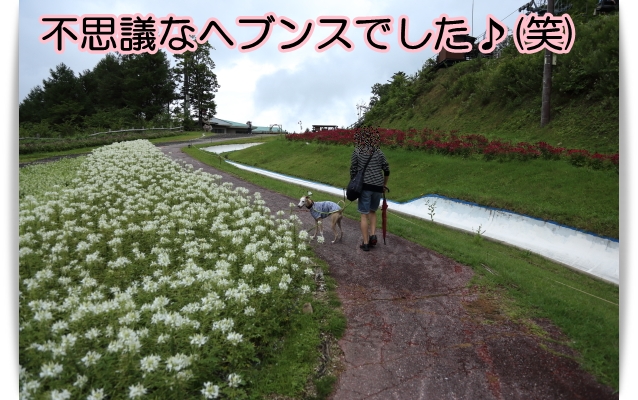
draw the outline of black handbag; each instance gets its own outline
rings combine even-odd
[[[347,187],[346,192],[346,197],[349,201],[353,201],[358,199],[362,192],[363,188],[364,174],[367,167],[371,159],[374,154],[374,151],[368,159],[363,169],[363,170],[358,171],[354,178],[352,178]]]

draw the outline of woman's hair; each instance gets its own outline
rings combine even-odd
[[[354,135],[354,142],[356,147],[360,149],[370,149],[375,150],[379,148],[380,140],[380,134],[377,128],[368,127],[358,128]]]

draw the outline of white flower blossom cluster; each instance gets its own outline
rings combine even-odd
[[[220,182],[220,178],[170,160],[147,141],[138,140],[98,148],[81,162],[70,164],[77,173],[64,172],[64,179],[41,178],[49,170],[40,168],[38,174],[22,173],[19,218],[19,269],[20,388],[21,398],[85,399],[128,398],[164,398],[178,388],[189,388],[207,398],[224,397],[225,391],[243,390],[242,370],[255,358],[253,340],[281,322],[263,318],[290,312],[292,302],[311,291],[313,280],[298,219],[273,216],[258,192],[250,196],[247,189]],[[118,386],[119,393],[108,392]]]

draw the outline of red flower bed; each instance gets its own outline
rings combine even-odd
[[[406,132],[400,130],[379,128],[380,140],[381,145],[393,148],[404,148],[410,150],[418,150],[441,154],[468,157],[475,154],[481,155],[487,160],[507,161],[512,160],[528,160],[536,158],[551,160],[565,159],[575,166],[589,166],[595,169],[619,169],[619,153],[607,155],[598,153],[591,154],[586,150],[555,147],[543,142],[533,144],[522,142],[515,144],[498,140],[490,140],[479,134],[457,135],[457,130],[446,133],[426,128],[422,130],[411,129]],[[301,134],[287,134],[286,139],[297,141],[315,141],[343,145],[353,145],[355,129],[335,129],[316,132],[308,132]]]

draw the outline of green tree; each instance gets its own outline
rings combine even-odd
[[[109,53],[97,63],[93,70],[81,76],[90,104],[94,107],[95,113],[99,110],[114,109],[120,109],[126,107],[126,105],[123,94],[125,90],[124,79],[124,71],[121,58],[118,54]]]
[[[19,105],[19,123],[40,123],[46,116],[44,97],[44,90],[39,84],[36,87],[32,89],[22,102]]]
[[[215,94],[218,90],[219,86],[216,75],[213,71],[215,64],[211,58],[210,51],[214,49],[208,42],[198,45],[197,51],[192,52],[187,52],[175,55],[176,60],[176,65],[173,70],[177,81],[181,83],[181,96],[185,103],[187,94],[189,99],[187,109],[188,117],[197,119],[200,129],[203,124],[204,117],[208,116],[212,116],[216,114]]]
[[[71,69],[63,63],[56,66],[55,70],[50,70],[51,77],[43,81],[43,99],[44,113],[43,118],[47,119],[54,124],[72,123],[81,116],[85,114],[85,93],[79,79]]]
[[[125,106],[131,109],[138,118],[148,121],[163,113],[168,113],[169,104],[176,99],[176,86],[170,63],[165,53],[161,50],[154,54],[147,53],[126,55],[121,56],[122,76],[122,96]]]

